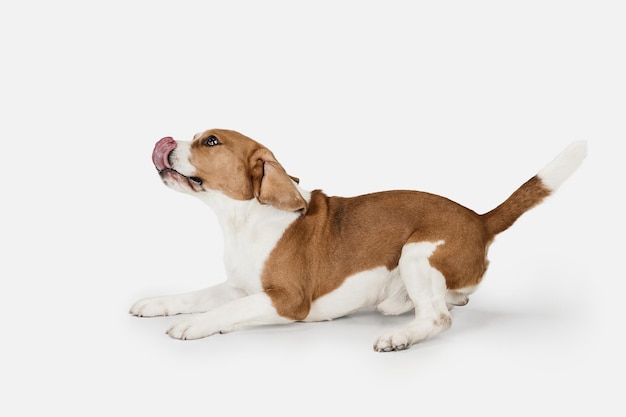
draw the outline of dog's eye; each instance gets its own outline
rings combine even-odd
[[[213,146],[221,144],[221,143],[216,136],[212,135],[210,135],[202,140],[202,142],[201,142],[203,146]]]

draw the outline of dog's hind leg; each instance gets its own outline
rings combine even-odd
[[[222,305],[228,302],[245,296],[245,292],[226,283],[222,283],[205,289],[176,295],[145,298],[138,301],[131,307],[130,314],[142,317],[146,317],[167,316],[181,314],[200,313],[205,312]]]
[[[451,319],[446,302],[446,295],[447,291],[445,278],[442,273],[430,265],[429,258],[434,251],[444,241],[411,243],[403,248],[399,264],[400,273],[408,294],[415,307],[415,319],[406,326],[387,333],[380,337],[373,346],[376,351],[385,352],[406,349],[416,343],[434,336],[450,327]]]

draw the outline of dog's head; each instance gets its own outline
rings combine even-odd
[[[217,191],[234,200],[250,200],[256,198],[261,204],[268,204],[283,210],[294,211],[301,210],[304,214],[307,209],[307,203],[296,187],[298,179],[288,175],[282,166],[267,148],[253,140],[237,132],[229,130],[213,129],[195,135],[192,141],[176,141],[170,137],[165,137],[156,143],[152,156],[153,162],[165,184],[175,190],[195,195]]]

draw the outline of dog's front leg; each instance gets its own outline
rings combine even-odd
[[[280,316],[272,304],[270,297],[266,293],[257,293],[234,300],[208,312],[196,315],[174,324],[166,333],[174,338],[183,340],[203,338],[218,333],[227,333],[243,326],[270,324],[280,324],[292,322],[293,320]]]
[[[205,312],[222,305],[230,301],[243,297],[246,293],[242,290],[234,287],[225,282],[202,290],[168,296],[153,297],[141,299],[134,304],[130,310],[130,314],[142,317],[166,316],[179,314],[198,313]]]

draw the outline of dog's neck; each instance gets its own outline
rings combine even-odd
[[[235,236],[243,229],[256,228],[270,224],[272,228],[283,223],[288,224],[300,216],[300,211],[292,212],[282,210],[275,208],[270,205],[261,203],[255,198],[248,200],[236,200],[229,197],[220,192],[209,190],[198,196],[203,202],[211,207],[217,217],[221,227],[226,235]],[[311,193],[297,187],[307,203],[310,199]]]
[[[288,226],[300,216],[300,212],[291,212],[278,209],[269,205],[261,204],[257,199],[245,200],[235,200],[217,191],[209,191],[202,194],[201,200],[210,206],[215,213],[223,232],[224,240],[224,261],[229,281],[234,285],[250,293],[261,290],[259,279],[251,280],[250,277],[259,277],[265,261]],[[309,201],[310,193],[301,189],[302,196]]]

